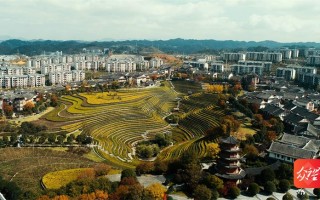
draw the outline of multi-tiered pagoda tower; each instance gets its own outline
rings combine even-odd
[[[220,139],[219,145],[221,150],[219,154],[219,157],[217,161],[216,170],[217,173],[215,175],[221,178],[226,181],[229,181],[234,182],[237,184],[241,182],[241,181],[245,176],[245,171],[241,169],[241,165],[240,160],[241,159],[240,154],[241,149],[239,148],[237,139],[231,136],[228,136],[230,137]]]

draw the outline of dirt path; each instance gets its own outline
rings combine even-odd
[[[48,113],[54,109],[53,107],[50,107],[48,108],[44,111],[38,114],[33,115],[20,118],[18,118],[10,120],[10,121],[15,122],[18,124],[21,124],[23,122],[28,122],[37,120],[41,117]]]

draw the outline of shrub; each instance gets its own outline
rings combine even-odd
[[[240,195],[240,190],[237,186],[234,186],[230,187],[230,188],[228,192],[228,196],[233,199],[234,199]]]
[[[253,196],[259,193],[260,192],[260,188],[258,184],[254,183],[251,183],[248,188],[248,191],[247,191],[250,196]]]
[[[136,170],[136,174],[140,176],[141,174],[145,174],[150,173],[154,170],[155,167],[153,163],[151,162],[144,162],[140,163],[138,166],[137,164]]]
[[[265,200],[276,200],[272,197],[269,197]]]
[[[266,183],[264,187],[264,190],[267,194],[271,194],[276,191],[276,187],[274,183],[270,181],[266,182]]]
[[[293,196],[289,193],[286,193],[282,198],[282,200],[293,200]]]
[[[219,194],[217,190],[212,190],[212,195],[211,199],[214,200],[218,199],[220,195]]]
[[[273,181],[275,178],[275,174],[273,170],[269,168],[267,168],[263,170],[260,175],[262,183],[265,183],[269,181]]]
[[[280,192],[284,192],[283,193],[287,192],[290,188],[290,182],[288,180],[284,179],[280,180],[279,184],[279,188]]]
[[[125,178],[132,177],[135,179],[136,179],[136,174],[134,170],[132,169],[124,169],[121,173],[121,180]]]
[[[320,188],[316,188],[313,190],[313,194],[317,196],[318,200],[320,197]]]
[[[204,185],[198,185],[195,190],[194,193],[195,200],[210,200],[212,196],[211,190]]]
[[[309,198],[308,194],[304,191],[302,190],[298,190],[297,192],[297,196],[299,200],[305,200],[309,199]]]

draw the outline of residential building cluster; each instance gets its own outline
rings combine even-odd
[[[2,88],[11,88],[22,87],[20,88],[29,87],[37,87],[44,86],[46,83],[50,85],[64,84],[81,81],[85,79],[85,70],[104,70],[108,72],[126,72],[145,71],[154,68],[158,68],[163,65],[163,60],[156,57],[145,57],[137,55],[106,55],[101,53],[90,53],[70,55],[63,55],[62,52],[57,52],[49,55],[42,55],[26,58],[26,62],[25,65],[19,66],[11,64],[9,59],[19,59],[15,57],[2,56],[4,60],[0,64],[0,81]]]
[[[293,86],[289,87],[281,84],[277,84],[277,90],[263,90],[259,92],[250,92],[241,98],[248,100],[246,101],[249,103],[253,103],[259,105],[261,111],[266,118],[280,118],[285,126],[284,133],[281,138],[274,141],[272,143],[268,150],[268,154],[269,158],[291,163],[292,163],[297,159],[305,158],[306,159],[311,159],[319,157],[320,141],[320,116],[315,109],[320,107],[320,94],[315,94],[311,92],[308,92],[301,88]]]
[[[37,87],[44,86],[45,84],[45,75],[41,74],[37,74],[35,68],[25,67],[11,66],[7,65],[7,66],[0,67],[0,83],[2,88],[7,88],[28,87]]]
[[[247,52],[245,53],[224,53],[222,56],[222,60],[229,62],[230,61],[236,62],[241,61],[247,60],[256,61],[262,61],[277,62],[281,62],[283,58],[282,55],[282,53],[276,52]]]

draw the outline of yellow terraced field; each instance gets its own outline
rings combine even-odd
[[[99,145],[97,149],[96,153],[118,166],[130,167],[136,163],[133,153],[133,144],[138,141],[143,140],[145,134],[150,132],[150,136],[155,134],[153,130],[162,131],[170,131],[171,128],[164,119],[178,103],[174,100],[177,96],[167,83],[166,86],[156,87],[148,89],[142,89],[120,90],[116,92],[92,93],[93,94],[83,93],[76,95],[66,95],[60,98],[60,105],[57,110],[47,115],[47,120],[60,122],[63,121],[71,122],[62,126],[61,129],[66,131],[75,133],[84,132],[94,137],[95,143]],[[120,164],[121,162],[126,164]]]

